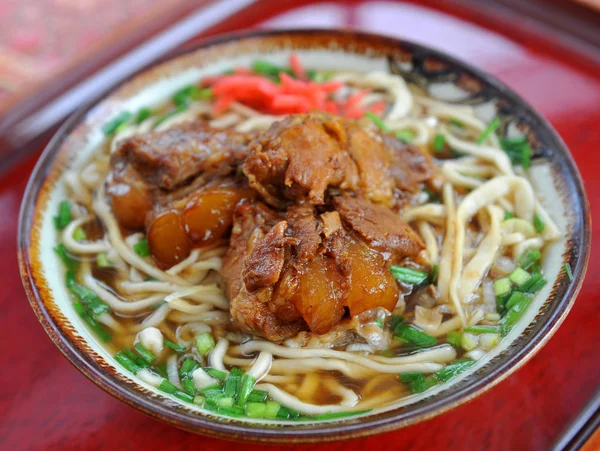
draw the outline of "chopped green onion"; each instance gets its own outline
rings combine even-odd
[[[293,420],[298,419],[301,415],[300,413],[294,410],[284,406],[281,406],[277,414],[277,418],[279,419],[286,420],[290,419]]]
[[[319,72],[316,71],[315,70],[311,77],[310,71],[311,70],[307,71],[307,75],[313,80],[319,83],[321,83],[325,82],[329,80],[335,75],[336,71],[334,70],[327,70]]]
[[[134,374],[134,375],[138,373],[142,368],[139,366],[122,352],[120,352],[114,355],[116,361],[122,365],[125,369]]]
[[[433,143],[433,148],[435,152],[440,152],[444,149],[445,143],[445,137],[443,134],[439,133],[435,135]]]
[[[476,336],[469,333],[463,333],[461,337],[461,345],[464,350],[469,351],[470,351],[476,348],[478,344],[478,339]]]
[[[250,418],[261,418],[265,415],[267,408],[267,404],[260,402],[248,402],[245,407],[246,411],[246,415]]]
[[[81,303],[74,301],[73,304],[74,308],[77,313],[88,325],[93,332],[104,342],[110,342],[112,338],[109,332],[93,318],[93,316],[88,313]]]
[[[163,343],[165,344],[163,345],[177,352],[185,352],[187,348],[185,347],[165,339]],[[164,300],[163,303],[165,302]]]
[[[227,397],[218,398],[216,402],[219,407],[233,407],[234,403],[234,399],[231,397],[229,397],[225,396]]]
[[[118,128],[127,123],[131,119],[132,115],[129,111],[123,111],[112,120],[105,124],[102,128],[103,131],[106,136],[110,135],[116,132]]]
[[[205,400],[205,398],[201,396],[195,396],[193,399],[193,404],[200,406],[201,406],[204,404]]]
[[[389,130],[388,126],[384,123],[382,119],[378,117],[375,113],[369,111],[365,113],[365,117],[367,117],[378,127],[384,132],[388,132]]]
[[[478,138],[477,143],[480,144],[484,142],[499,126],[500,124],[500,119],[497,117],[495,117]]]
[[[395,265],[390,268],[390,271],[396,280],[409,284],[416,285],[420,285],[426,282],[429,278],[429,274],[425,272],[403,267]]]
[[[237,405],[243,406],[247,402],[256,382],[256,378],[248,374],[244,374],[241,381],[241,385],[238,398]]]
[[[440,200],[440,199],[439,195],[435,192],[431,190],[427,189],[423,189],[423,192],[427,194],[428,196],[428,201],[431,202],[439,202]]]
[[[438,371],[433,374],[435,378],[442,382],[446,382],[457,375],[465,371],[476,363],[474,360],[466,359],[461,359],[449,364],[445,367]]]
[[[448,122],[452,125],[459,128],[464,128],[464,123],[457,119],[452,119]]]
[[[382,328],[384,327],[383,320],[381,318],[377,318],[375,322],[378,326],[378,327]]]
[[[530,298],[519,292],[514,292],[511,298],[515,297],[514,301],[508,300],[507,307],[510,303],[510,308],[508,308],[506,312],[499,322],[502,335],[505,336],[510,332],[510,330],[518,321],[522,317],[530,302]]]
[[[564,266],[564,270],[566,274],[570,281],[573,281],[573,276],[571,268],[569,264],[570,263],[565,263]]]
[[[476,325],[472,326],[468,326],[464,328],[464,331],[470,333],[478,334],[493,333],[498,333],[499,331],[498,327],[497,326],[485,325]]]
[[[168,378],[168,375],[166,367],[166,362],[162,362],[161,364],[157,365],[154,366],[153,369],[155,372],[164,378]]]
[[[456,331],[452,331],[447,334],[446,339],[447,343],[448,343],[456,347],[461,347],[462,339],[462,334]]]
[[[230,416],[235,417],[240,417],[244,416],[245,412],[246,411],[242,408],[238,406],[233,405],[235,406],[230,407],[218,405],[219,403],[217,400],[218,409],[217,409],[219,413]]]
[[[419,372],[413,372],[411,373],[404,373],[399,375],[400,381],[403,383],[408,385],[412,394],[420,393],[425,391],[427,387],[426,386],[425,376]]]
[[[77,269],[79,262],[69,254],[66,248],[63,243],[60,243],[55,247],[53,249],[59,257],[68,270],[74,271]]]
[[[273,419],[277,418],[277,415],[281,407],[282,406],[278,403],[273,401],[267,401],[266,406],[265,418],[269,419]]]
[[[98,253],[96,257],[96,262],[97,266],[103,268],[107,268],[112,266],[106,254],[107,253]]]
[[[181,379],[181,384],[184,390],[187,394],[191,396],[195,396],[196,392],[196,389],[192,379],[188,376],[185,377]]]
[[[130,349],[126,348],[125,348],[120,352],[123,354],[140,367],[142,368],[146,368],[150,366],[148,362],[147,362],[141,357]]]
[[[86,233],[85,232],[81,227],[77,227],[74,231],[73,234],[73,238],[77,241],[82,241],[86,239],[87,237]]]
[[[152,254],[149,248],[148,242],[146,238],[143,238],[135,244],[134,243],[133,249],[135,253],[139,256],[143,258],[148,257]]]
[[[285,73],[291,76],[293,76],[291,69],[282,67],[268,62],[264,60],[255,60],[251,67],[253,71],[261,75],[269,77],[279,81],[280,77],[280,73],[284,72]]]
[[[207,399],[217,397],[221,397],[225,396],[222,389],[219,384],[213,384],[200,390],[200,391]]]
[[[519,256],[518,262],[519,266],[526,270],[527,270],[534,264],[541,260],[541,252],[537,249],[531,249]]]
[[[509,219],[514,218],[514,213],[513,213],[509,211],[505,211],[504,216],[504,220],[505,220]]]
[[[268,396],[268,392],[267,392],[263,390],[259,390],[255,389],[249,394],[248,398],[248,402],[264,402],[267,400]]]
[[[396,327],[400,324],[404,323],[404,319],[401,316],[394,314],[391,315],[390,324],[390,330],[394,331]]]
[[[496,297],[502,296],[510,293],[511,289],[511,283],[509,278],[507,277],[503,277],[505,278],[498,279],[494,281],[494,290]]]
[[[181,367],[179,373],[181,378],[183,378],[187,376],[190,376],[193,371],[198,368],[199,368],[199,364],[194,360],[189,358],[186,358]]]
[[[169,381],[167,379],[163,379],[163,380],[159,386],[158,389],[166,393],[171,394],[176,397],[184,401],[191,403],[194,401],[194,397],[180,390],[174,385]]]
[[[173,95],[172,100],[175,105],[179,107],[183,106],[187,107],[192,99],[198,98],[200,89],[195,85],[191,85],[183,88]]]
[[[501,146],[502,148],[509,157],[513,165],[521,165],[524,169],[528,169],[530,165],[532,150],[525,137],[520,137],[518,138],[505,138],[500,140]]]
[[[437,283],[439,268],[440,267],[436,264],[434,264],[432,269],[431,278],[431,284],[435,285]]]
[[[437,339],[427,334],[414,326],[415,325],[399,324],[394,330],[394,338],[396,339],[400,338],[399,342],[400,341],[404,341],[413,344],[419,347],[429,347],[433,346],[437,344]]]
[[[414,139],[414,133],[413,131],[408,129],[404,129],[397,132],[396,133],[396,137],[401,141],[405,143],[411,143]]]
[[[148,108],[143,108],[138,111],[135,120],[136,125],[141,123],[147,119],[152,115],[152,111]]]
[[[152,364],[156,357],[140,343],[139,342],[134,345],[134,348],[138,353],[148,364]]]
[[[213,368],[204,368],[204,371],[212,377],[222,381],[227,377],[227,373],[223,371]]]
[[[202,333],[196,337],[196,346],[201,356],[205,356],[215,347],[215,343],[214,339],[210,333]]]
[[[544,222],[536,212],[534,215],[534,226],[537,232],[541,234],[543,231],[545,227],[545,223]]]
[[[520,291],[526,293],[534,293],[540,290],[547,282],[539,272],[537,272],[524,284],[518,287]]]
[[[529,300],[529,297],[523,293],[519,291],[514,291],[508,300],[506,304],[506,309],[510,310],[515,304]]]
[[[213,97],[212,89],[210,88],[205,88],[197,91],[197,93],[192,98],[195,100],[207,100]]]
[[[76,282],[75,273],[71,270],[67,270],[66,283],[68,288],[86,307],[89,310],[96,316],[110,311],[109,306],[102,301],[94,292]]]
[[[58,215],[53,218],[54,224],[57,230],[62,230],[71,222],[72,218],[69,201],[64,201],[60,202]]]
[[[517,268],[509,275],[509,279],[519,287],[523,286],[531,277],[531,276],[528,272],[521,268]]]
[[[312,415],[312,419],[319,420],[331,420],[345,418],[359,415],[370,412],[373,409],[368,409],[366,410],[355,411],[345,412],[340,412],[321,414],[313,416]]]
[[[244,372],[238,368],[233,368],[228,375],[225,380],[224,385],[224,390],[225,396],[229,397],[238,398],[241,386],[241,379]]]
[[[165,114],[159,118],[158,118],[154,124],[154,127],[157,127],[164,122],[173,117],[187,110],[189,105],[185,104],[184,105],[180,105],[178,106],[174,109]]]

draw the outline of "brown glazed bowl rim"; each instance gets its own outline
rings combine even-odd
[[[589,257],[591,240],[591,216],[582,181],[574,161],[565,145],[549,123],[513,91],[495,78],[455,58],[438,51],[408,41],[361,32],[311,29],[279,31],[252,31],[225,35],[205,41],[165,58],[159,62],[209,47],[252,39],[316,39],[361,43],[367,45],[403,48],[415,53],[430,56],[462,70],[511,102],[539,128],[535,132],[542,134],[553,145],[552,165],[564,185],[570,202],[577,215],[568,237],[567,255],[563,257],[573,270],[573,279],[570,283],[563,272],[557,277],[549,304],[540,318],[536,318],[533,325],[517,338],[511,346],[489,362],[479,371],[441,393],[425,400],[405,407],[360,418],[344,420],[332,423],[300,424],[293,427],[282,427],[222,421],[208,415],[192,415],[158,397],[136,390],[133,385],[117,377],[82,349],[81,343],[74,339],[65,323],[57,321],[48,308],[51,297],[39,277],[36,265],[41,265],[32,254],[31,246],[36,215],[49,174],[63,171],[64,165],[56,169],[59,152],[66,139],[82,122],[86,115],[96,104],[131,79],[101,95],[92,103],[79,109],[63,125],[48,144],[34,170],[25,192],[19,220],[18,253],[21,277],[30,303],[38,319],[54,343],[76,368],[97,385],[116,398],[151,416],[188,431],[225,439],[280,443],[305,443],[331,441],[359,437],[388,431],[426,420],[472,399],[497,384],[521,366],[539,350],[555,332],[572,306],[583,281]]]

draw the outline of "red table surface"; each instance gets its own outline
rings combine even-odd
[[[253,25],[285,27],[301,26],[354,27],[408,38],[442,49],[490,72],[513,88],[550,120],[571,149],[584,179],[595,221],[600,221],[600,66],[553,43],[552,37],[542,37],[524,29],[519,20],[507,22],[443,2],[421,2],[409,2],[350,1],[314,4],[306,1],[267,0],[259,9],[214,28],[210,33]],[[0,179],[0,203],[2,215],[0,222],[0,348],[2,367],[0,374],[0,449],[229,449],[234,443],[183,432],[146,416],[109,396],[81,375],[60,353],[43,331],[29,306],[20,281],[16,257],[16,234],[20,201],[30,173],[38,155],[34,155]],[[347,447],[377,449],[454,449],[520,450],[547,449],[600,386],[600,354],[597,350],[600,306],[600,252],[597,247],[592,253],[587,277],[576,303],[563,325],[545,347],[523,367],[494,388],[469,403],[423,423],[391,433],[353,441],[319,445],[305,445],[305,449],[341,450]],[[264,445],[246,444],[244,450],[260,450]],[[600,228],[593,231],[594,239],[600,239]]]

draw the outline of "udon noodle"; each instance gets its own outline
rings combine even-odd
[[[530,151],[524,136],[498,137],[495,123],[482,122],[472,107],[435,100],[392,73],[312,72],[317,82],[340,82],[342,87],[330,96],[341,103],[354,95],[361,112],[383,103],[375,121],[389,133],[433,156],[440,170],[442,183],[438,193],[423,189],[397,215],[412,226],[424,243],[420,267],[431,268],[425,283],[412,283],[399,279],[401,294],[393,311],[377,308],[368,321],[361,317],[349,318],[322,335],[306,331],[276,343],[243,331],[232,320],[221,277],[227,241],[193,249],[188,256],[167,269],[157,265],[143,248],[144,233],[128,231],[118,223],[105,190],[111,156],[124,140],[156,130],[166,130],[201,117],[213,127],[259,133],[283,118],[234,101],[217,114],[209,90],[203,89],[182,108],[170,102],[135,117],[125,115],[88,160],[64,174],[69,195],[61,215],[68,218],[59,233],[59,253],[70,268],[78,271],[67,276],[79,312],[124,366],[140,379],[185,402],[227,415],[275,419],[332,418],[379,407],[443,383],[472,364],[498,343],[526,308],[531,295],[543,285],[539,251],[561,234],[538,200],[527,176],[528,162],[514,167],[506,147]],[[395,334],[402,323],[432,340],[427,344]],[[364,127],[375,127],[369,118],[364,119]],[[241,403],[239,390],[248,392]]]

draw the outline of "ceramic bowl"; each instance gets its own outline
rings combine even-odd
[[[152,416],[192,432],[231,439],[289,443],[336,440],[389,431],[429,418],[467,401],[487,390],[525,363],[553,334],[571,307],[584,277],[590,246],[590,214],[581,179],[570,153],[549,123],[511,90],[491,76],[449,56],[414,43],[374,35],[342,31],[299,30],[278,32],[257,32],[227,36],[208,41],[145,70],[102,97],[98,102],[75,113],[58,132],[44,152],[29,182],[21,210],[19,237],[19,257],[22,279],[33,310],[50,337],[70,361],[89,379],[115,397]],[[296,51],[306,66],[325,69],[382,70],[395,72],[441,100],[471,104],[482,119],[489,120],[495,115],[502,120],[501,133],[514,126],[526,133],[535,153],[531,173],[534,187],[544,205],[564,233],[564,238],[547,248],[544,271],[549,283],[538,293],[525,316],[499,346],[464,374],[423,394],[413,396],[365,415],[343,420],[314,423],[275,423],[232,419],[205,412],[160,392],[124,371],[87,330],[73,310],[67,294],[62,266],[52,249],[58,239],[51,219],[66,192],[61,179],[66,168],[78,166],[104,139],[100,126],[121,110],[134,111],[166,101],[179,89],[204,77],[240,65],[247,65],[257,57],[284,65],[291,50]],[[563,269],[565,262],[572,268],[573,280],[569,280]]]

